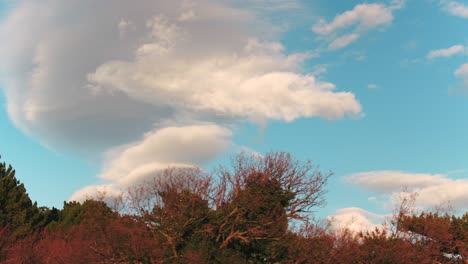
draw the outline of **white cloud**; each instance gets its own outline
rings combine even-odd
[[[468,88],[468,63],[464,63],[466,64],[461,65],[454,73],[456,77],[460,78],[462,81],[462,85],[461,90],[466,91]]]
[[[310,117],[319,116],[327,118],[340,118],[346,113],[357,114],[362,110],[351,93],[331,93],[334,85],[317,81],[313,76],[293,73],[300,62],[309,56],[308,54],[295,54],[287,56],[282,54],[283,48],[279,43],[262,43],[251,39],[238,55],[221,55],[192,58],[180,57],[181,50],[190,40],[190,35],[182,33],[177,26],[157,17],[147,24],[152,30],[151,41],[139,47],[134,61],[114,61],[101,65],[94,73],[89,75],[89,80],[98,86],[107,86],[121,91],[138,100],[158,105],[162,104],[191,111],[205,111],[220,115],[248,118],[252,120],[267,119],[267,118],[291,121],[301,116]],[[160,95],[164,95],[163,101]]]
[[[347,229],[353,232],[367,231],[371,231],[377,228],[382,230],[386,216],[373,213],[360,208],[350,207],[352,208],[345,208],[337,210],[333,216],[329,216],[328,219],[331,223],[332,229],[338,231],[343,229]]]
[[[318,64],[320,65],[316,65],[313,69],[311,74],[315,76],[319,76],[324,74],[327,73],[329,65],[323,64]]]
[[[416,202],[417,205],[423,208],[434,208],[439,206],[442,204],[446,204],[459,212],[463,212],[467,210],[468,206],[466,202],[468,199],[468,180],[464,179],[460,179],[458,180],[451,180],[445,183],[431,186],[417,190],[418,195]]]
[[[93,185],[85,187],[77,191],[71,196],[70,201],[79,201],[81,202],[89,199],[93,199],[102,200],[106,202],[110,205],[114,203],[113,202],[124,194],[126,190],[117,185],[113,184],[103,184],[99,185]]]
[[[159,164],[169,164],[173,163],[184,164],[202,164],[210,160],[225,150],[231,145],[230,140],[232,133],[228,129],[215,125],[192,125],[194,126],[172,127],[167,127],[154,131],[145,134],[144,139],[136,143],[124,146],[124,149],[119,148],[118,153],[113,153],[114,158],[105,166],[105,170],[101,175],[102,178],[109,180],[118,179],[132,175],[135,170],[150,165],[153,167],[159,167]]]
[[[392,1],[388,6],[383,4],[361,4],[357,5],[351,10],[346,11],[338,15],[330,22],[322,19],[312,27],[312,31],[324,37],[330,41],[329,49],[337,49],[345,47],[360,38],[365,31],[377,28],[391,24],[394,19],[393,14],[394,11],[403,7],[405,1]],[[343,31],[348,31],[347,33],[343,33]]]
[[[335,39],[328,45],[328,49],[333,50],[340,49],[347,46],[357,40],[360,36],[359,34],[354,33],[352,34],[344,35]]]
[[[216,125],[192,125],[194,126],[174,127],[167,127],[147,133],[141,141],[116,148],[108,153],[108,159],[99,177],[108,183],[94,186],[88,186],[76,192],[71,199],[76,200],[82,200],[88,197],[95,197],[99,192],[114,195],[119,192],[125,190],[133,185],[147,181],[154,177],[158,177],[162,172],[168,168],[188,168],[204,164],[225,151],[233,144],[230,141],[232,134],[230,130]]]
[[[402,190],[404,188],[417,189],[431,186],[435,184],[440,184],[449,182],[450,180],[445,177],[445,175],[439,174],[431,175],[433,174],[410,173],[398,171],[372,171],[368,172],[363,172],[350,175],[346,177],[346,180],[356,186],[374,191],[385,193],[389,193]]]
[[[375,84],[368,84],[367,87],[369,89],[377,89],[379,86]]]
[[[125,93],[137,100],[156,105],[162,105],[186,111],[206,112],[219,116],[242,118],[247,118],[254,121],[268,119],[292,121],[300,117],[321,117],[331,119],[342,118],[345,114],[358,115],[362,109],[351,93],[339,92],[333,93],[334,84],[319,81],[312,75],[296,74],[294,70],[305,55],[297,54],[286,56],[281,53],[282,47],[277,43],[259,43],[253,40],[247,44],[244,52],[234,55],[220,55],[202,58],[188,59],[179,56],[180,52],[175,48],[168,48],[169,44],[157,42],[146,44],[139,48],[140,55],[130,62],[115,61],[101,65],[88,79],[96,86],[105,86]]]
[[[288,54],[280,43],[273,38],[264,24],[259,11],[233,6],[231,1],[142,0],[137,4],[124,0],[76,0],[64,1],[48,0],[40,1],[24,0],[19,2],[0,26],[0,69],[10,118],[22,130],[52,148],[77,152],[93,159],[110,150],[122,145],[121,152],[108,161],[102,174],[107,181],[105,185],[121,185],[119,179],[132,179],[124,175],[143,175],[171,164],[196,165],[201,162],[198,158],[209,161],[230,143],[230,131],[226,128],[246,120],[261,123],[271,119],[289,121],[304,117],[316,117],[328,119],[338,119],[348,115],[359,115],[362,109],[352,92],[336,91],[334,83],[319,80],[312,74],[305,72],[302,63],[316,55],[311,52]],[[261,0],[257,6],[272,5],[276,12],[297,7],[295,1]],[[185,131],[201,137],[189,146],[190,152],[177,152],[186,146],[175,128],[185,127]],[[173,144],[165,154],[159,156],[154,146],[167,146],[157,140],[167,131],[177,134],[173,139],[165,138]],[[138,150],[158,157],[150,161],[130,155]],[[258,37],[267,35],[269,40]]]
[[[460,211],[468,209],[466,202],[468,198],[468,179],[452,179],[444,174],[433,174],[411,173],[396,171],[372,171],[353,174],[345,177],[346,181],[361,188],[380,194],[383,198],[388,199],[387,205],[394,205],[404,193],[413,192],[417,193],[416,206],[423,209],[432,209],[447,203],[455,209]]]
[[[392,9],[399,9],[403,8],[406,2],[406,0],[391,0],[391,1],[390,5]]]
[[[456,1],[442,1],[442,5],[444,10],[451,15],[456,16],[462,17],[463,18],[468,18],[468,6],[467,6],[463,3]]]
[[[467,79],[468,79],[468,63],[466,63],[462,65],[455,71],[455,75],[460,78]]]
[[[313,31],[318,34],[327,35],[335,32],[339,30],[347,28],[352,26],[356,26],[360,28],[368,28],[368,29],[390,24],[393,20],[392,9],[382,4],[359,4],[352,9],[336,16],[332,21],[328,23],[324,20],[320,20],[317,24],[313,26]]]
[[[302,73],[301,62],[308,54],[284,54],[279,43],[249,41],[256,32],[250,31],[255,20],[249,10],[230,7],[215,1],[198,1],[193,6],[184,1],[143,1],[136,5],[123,1],[103,1],[90,11],[87,7],[92,1],[63,2],[47,0],[51,2],[22,1],[0,27],[1,38],[9,40],[0,42],[0,56],[9,113],[16,125],[45,143],[54,147],[100,151],[135,140],[163,120],[174,119],[187,114],[196,115],[195,119],[232,118],[269,118],[290,120],[303,116],[334,118],[361,112],[360,106],[353,94],[333,91],[333,84],[317,81],[314,76]],[[198,19],[180,22],[179,17],[188,7],[197,15]],[[76,23],[66,22],[67,17],[75,19]],[[267,98],[257,97],[257,91]],[[274,88],[267,87],[274,82]],[[87,79],[89,74],[92,84]]]
[[[428,59],[432,59],[444,57],[450,57],[458,54],[462,54],[465,53],[465,47],[462,45],[455,45],[448,48],[444,49],[433,50],[428,53],[427,57]]]

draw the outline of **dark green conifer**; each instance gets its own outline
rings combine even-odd
[[[37,218],[39,211],[36,204],[33,204],[24,186],[15,176],[15,171],[12,166],[2,162],[0,165],[0,227],[6,227],[11,230],[14,237],[24,235],[31,231],[33,220]]]

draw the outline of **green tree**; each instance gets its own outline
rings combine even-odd
[[[33,204],[24,186],[15,176],[15,171],[12,166],[2,162],[0,165],[0,227],[6,227],[12,232],[12,236],[15,238],[26,235],[34,226],[34,224],[40,222],[40,215],[36,203]]]
[[[236,195],[230,207],[235,207],[238,211],[238,221],[231,222],[235,225],[231,228],[243,236],[243,239],[232,242],[230,246],[235,248],[243,253],[249,260],[258,262],[271,261],[278,261],[282,259],[285,253],[286,249],[282,247],[281,242],[287,234],[288,226],[288,221],[286,213],[286,208],[289,202],[294,196],[289,192],[285,192],[282,188],[280,182],[266,174],[262,173],[253,173],[246,178],[245,188]]]
[[[263,157],[256,157],[244,155],[240,155],[234,158],[234,170],[221,170],[221,181],[215,189],[217,190],[215,202],[217,218],[216,229],[216,241],[219,245],[220,250],[233,250],[242,254],[247,261],[257,263],[271,263],[287,261],[288,255],[288,247],[287,242],[291,233],[288,229],[288,223],[293,220],[307,222],[312,218],[311,210],[324,204],[325,185],[331,174],[323,174],[317,170],[308,162],[303,163],[296,160],[286,153],[270,153]]]

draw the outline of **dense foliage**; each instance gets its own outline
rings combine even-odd
[[[468,214],[460,217],[430,213],[423,213],[419,215],[398,214],[393,222],[394,228],[356,234],[345,230],[337,231],[330,230],[325,222],[314,220],[312,212],[324,204],[325,185],[331,174],[324,174],[308,163],[299,162],[286,153],[271,153],[264,157],[253,157],[241,155],[234,159],[233,169],[220,169],[213,175],[194,169],[169,169],[163,174],[115,199],[112,207],[100,200],[90,200],[83,202],[65,202],[62,210],[39,207],[31,201],[23,185],[15,178],[15,171],[4,163],[0,163],[0,262],[11,263],[465,263],[468,252]]]

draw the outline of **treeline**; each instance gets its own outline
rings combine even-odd
[[[262,158],[240,155],[235,158],[231,169],[219,169],[213,174],[193,169],[169,169],[154,179],[128,191],[111,203],[98,200],[88,200],[82,203],[65,201],[63,209],[40,207],[31,201],[24,186],[16,179],[14,170],[4,162],[0,164],[0,262],[5,263],[348,263],[465,263],[468,255],[468,214],[460,217],[425,212],[419,215],[411,215],[402,210],[396,214],[387,229],[356,233],[345,230],[332,230],[327,222],[314,219],[313,212],[324,204],[325,186],[331,174],[319,171],[308,162],[299,162],[286,153],[271,153]]]

